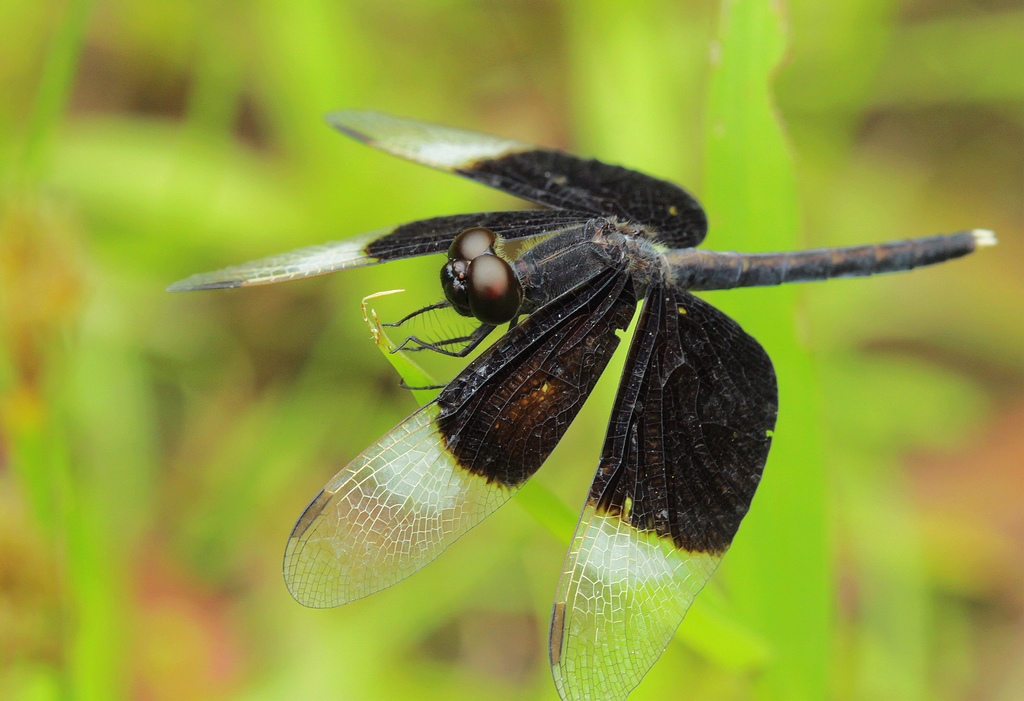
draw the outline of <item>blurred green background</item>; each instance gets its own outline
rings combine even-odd
[[[308,611],[290,599],[280,575],[284,541],[301,509],[336,470],[415,408],[360,319],[361,296],[401,286],[411,291],[377,305],[386,319],[436,299],[437,260],[413,261],[261,289],[170,296],[163,287],[188,274],[431,215],[522,206],[498,193],[373,152],[331,132],[321,115],[336,108],[370,108],[565,148],[682,182],[708,206],[712,249],[756,250],[861,243],[979,227],[996,229],[1000,245],[938,268],[885,278],[709,295],[763,342],[780,378],[781,419],[762,487],[731,551],[663,657],[630,699],[1024,699],[1024,197],[1024,4],[1007,0],[869,0],[865,2],[592,2],[343,1],[3,0],[0,11],[0,699],[482,699],[556,699],[544,653],[550,607],[567,540],[597,459],[618,370],[615,363],[559,448],[529,489],[420,573],[386,592],[337,610]]]

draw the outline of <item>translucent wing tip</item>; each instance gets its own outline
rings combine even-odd
[[[379,112],[360,110],[340,110],[325,114],[325,121],[332,127],[346,135],[360,142],[369,144],[373,142],[374,138],[366,132],[366,124],[373,122],[378,123],[390,120],[394,118]]]
[[[181,292],[220,289],[238,288],[243,285],[242,281],[222,279],[218,280],[206,280],[203,275],[196,275],[176,282],[170,285],[166,289],[167,292]]]
[[[512,152],[534,150],[535,146],[522,142],[373,111],[355,110],[344,110],[328,113],[325,118],[329,125],[353,139],[397,156],[435,168],[448,171],[469,167],[481,160],[497,158]]]
[[[210,272],[196,274],[170,285],[166,290],[173,292],[234,288],[266,285],[329,274],[340,270],[366,266],[380,262],[380,258],[366,254],[366,245],[392,232],[391,227],[348,239],[305,247],[281,254]]]
[[[971,231],[975,241],[976,246],[992,246],[997,244],[997,239],[994,232],[992,230],[984,229],[975,229]]]

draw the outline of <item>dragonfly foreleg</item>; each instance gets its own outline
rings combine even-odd
[[[417,351],[428,350],[451,357],[464,357],[477,347],[496,327],[488,324],[480,324],[471,334],[438,341],[425,341],[415,336],[409,336],[391,352],[395,353],[402,351]],[[454,351],[447,347],[464,344],[462,348]]]

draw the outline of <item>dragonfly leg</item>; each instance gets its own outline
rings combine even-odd
[[[392,352],[408,351],[412,352],[417,351],[428,350],[451,357],[465,357],[483,341],[496,327],[488,324],[482,324],[469,335],[432,342],[423,340],[415,336],[408,337],[398,346]],[[454,346],[460,344],[464,344],[462,348],[454,351],[449,349],[448,346]]]
[[[408,314],[401,319],[395,322],[383,323],[382,326],[392,328],[398,327],[410,320],[425,313],[439,309],[447,308],[452,306],[451,303],[446,300],[441,301],[421,308]]]
[[[442,389],[447,386],[443,384],[428,385],[422,386],[414,386],[408,385],[403,379],[398,385],[403,389],[412,391],[425,390],[433,390]]]

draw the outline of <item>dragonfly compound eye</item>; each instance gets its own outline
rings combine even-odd
[[[465,316],[473,316],[484,323],[496,325],[511,320],[517,313],[522,301],[522,289],[509,264],[495,255],[494,244],[497,238],[493,231],[482,227],[463,230],[453,241],[448,252],[448,260],[441,272],[441,283],[447,299],[458,313]]]
[[[497,325],[511,321],[518,313],[522,303],[523,293],[522,288],[511,267],[506,261],[494,255],[480,255],[470,262],[467,278],[467,289],[468,303],[474,317],[486,324]]]
[[[440,271],[441,285],[446,297],[458,314],[465,316],[473,316],[469,303],[467,293],[469,261],[465,260],[449,260]]]
[[[493,246],[496,240],[496,236],[493,231],[482,227],[476,227],[461,232],[453,241],[448,252],[448,260],[462,260],[471,261],[477,257],[488,253],[494,254]]]

